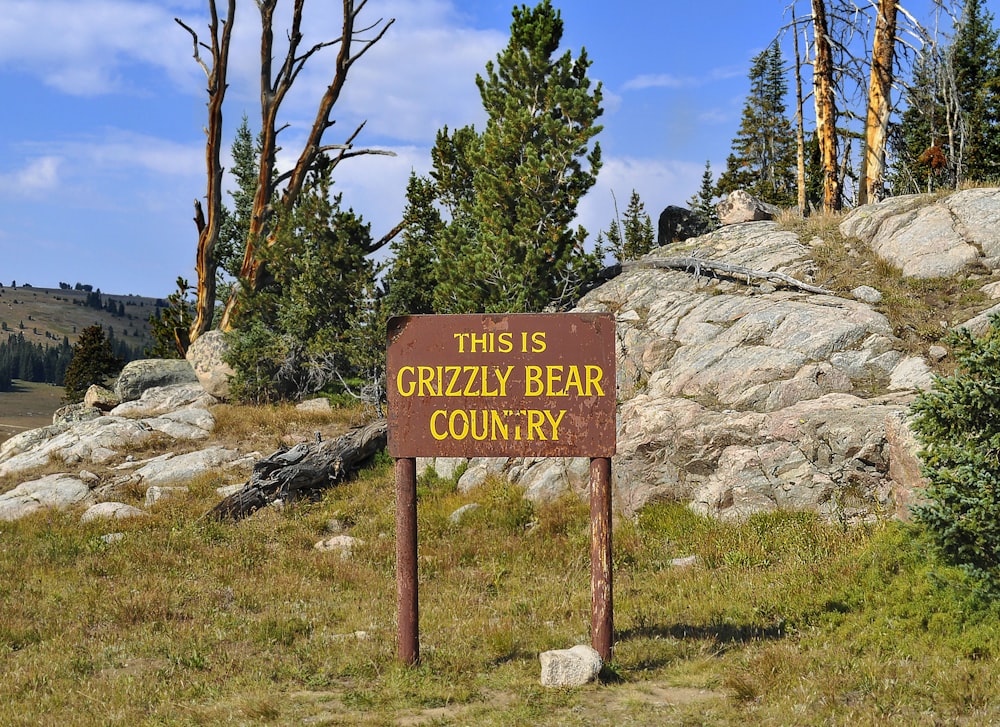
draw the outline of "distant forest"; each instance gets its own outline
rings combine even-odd
[[[53,384],[59,386],[63,386],[66,371],[73,354],[73,348],[65,336],[60,344],[44,346],[40,343],[33,343],[25,340],[23,333],[11,333],[5,342],[0,343],[0,392],[13,391],[13,379],[32,382]],[[108,329],[107,336],[115,356],[125,362],[143,357],[142,347],[130,346],[125,342],[115,338],[113,329]]]

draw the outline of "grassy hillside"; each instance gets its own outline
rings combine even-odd
[[[151,342],[148,317],[156,312],[157,299],[130,295],[102,294],[101,299],[105,306],[109,302],[124,309],[124,315],[118,315],[106,310],[86,305],[88,296],[87,291],[31,287],[23,285],[15,287],[0,285],[0,335],[5,340],[8,333],[22,333],[27,341],[44,345],[61,342],[64,336],[73,344],[82,330],[91,325],[101,325],[106,331],[113,330],[115,337],[133,347],[145,348]]]
[[[677,503],[661,503],[614,525],[616,655],[601,683],[570,691],[541,688],[539,653],[589,641],[588,506],[573,497],[534,507],[506,482],[461,494],[454,481],[426,476],[419,481],[421,664],[411,669],[396,663],[393,466],[385,457],[374,467],[317,502],[267,509],[240,524],[199,519],[218,500],[214,487],[237,478],[216,473],[190,481],[191,495],[162,501],[143,519],[79,524],[79,513],[43,513],[12,523],[0,523],[0,725],[675,725],[991,724],[1000,718],[1000,607],[969,592],[958,573],[937,567],[917,531],[892,521],[847,530],[802,513],[766,514],[733,524],[704,519]],[[212,443],[258,446],[349,424],[349,412],[321,421],[290,409],[221,407]],[[351,555],[315,550],[314,543],[344,531],[359,539]],[[449,515],[470,501],[482,505],[457,524]],[[695,565],[677,566],[673,560],[691,556]],[[125,499],[141,505],[141,487]],[[123,535],[111,543],[101,537],[114,531]]]

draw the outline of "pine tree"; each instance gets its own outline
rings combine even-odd
[[[652,250],[655,245],[655,237],[650,216],[646,213],[644,205],[637,192],[632,190],[629,203],[621,219],[617,218],[611,221],[607,234],[609,249],[618,262],[622,262],[639,258]]]
[[[894,193],[899,194],[958,187],[965,180],[993,183],[1000,175],[1000,33],[992,27],[993,17],[979,0],[966,0],[953,42],[948,46],[932,45],[919,56],[910,82],[904,95],[905,106],[899,126],[894,130],[892,145],[895,158],[890,179]]]
[[[154,344],[145,351],[152,358],[181,358],[185,340],[193,319],[193,302],[189,299],[192,289],[187,280],[180,276],[176,280],[177,290],[168,296],[166,308],[158,308],[148,319]]]
[[[732,152],[727,160],[727,168],[720,178],[716,190],[719,196],[738,189],[743,189],[765,201],[780,205],[793,205],[796,199],[795,177],[796,159],[794,139],[784,100],[787,90],[783,67],[784,63],[780,47],[776,40],[772,45],[753,58],[749,75],[751,90],[746,100],[739,132],[732,142]]]
[[[96,384],[103,385],[108,378],[120,372],[123,364],[121,360],[114,356],[111,346],[101,326],[94,325],[83,329],[77,343],[73,346],[71,359],[65,373],[64,384],[64,400],[68,403],[81,402],[89,386]]]
[[[238,279],[248,232],[258,178],[259,142],[255,142],[246,114],[244,115],[231,146],[232,167],[228,170],[236,182],[235,189],[229,191],[232,201],[232,208],[224,208],[219,238],[215,248],[219,269],[220,283],[224,283],[227,275],[230,279]],[[228,297],[225,292],[220,298]]]
[[[531,10],[525,5],[514,9],[509,44],[476,80],[488,119],[481,135],[473,127],[440,132],[432,154],[438,197],[451,219],[438,239],[438,284],[435,294],[435,309],[441,312],[493,312],[538,311],[548,306],[574,303],[581,285],[601,267],[596,255],[585,253],[586,230],[570,228],[580,199],[593,185],[601,163],[599,144],[590,144],[601,128],[595,122],[602,112],[600,83],[593,90],[587,74],[590,62],[584,49],[575,60],[569,51],[555,58],[564,31],[560,13],[546,0]]]
[[[720,227],[720,219],[715,205],[716,189],[710,161],[706,161],[699,189],[688,201],[688,206],[704,224],[707,231],[711,231]]]
[[[407,187],[407,204],[403,216],[404,227],[400,239],[392,243],[393,258],[385,277],[386,294],[382,302],[385,307],[387,316],[410,314],[425,314],[433,312],[433,296],[436,278],[435,263],[435,241],[445,227],[440,212],[434,207],[435,191],[431,180],[411,174]]]
[[[233,382],[234,396],[246,402],[261,403],[295,398],[318,391],[340,378],[348,381],[353,375],[350,328],[369,298],[374,282],[374,265],[367,257],[372,251],[371,228],[350,210],[341,210],[341,195],[331,195],[332,182],[327,168],[311,173],[307,186],[293,209],[281,211],[275,242],[263,252],[270,279],[240,304],[235,329],[228,334],[231,348],[228,360],[236,372]]]
[[[966,0],[957,33],[953,43],[952,64],[965,131],[965,145],[961,178],[977,181],[996,180],[1000,175],[1000,49],[998,45],[998,32],[992,25],[993,17],[980,0]]]

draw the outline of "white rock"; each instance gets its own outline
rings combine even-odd
[[[923,357],[909,357],[900,362],[890,375],[889,390],[926,390],[931,388],[933,384],[933,374]]]
[[[596,679],[602,667],[602,661],[600,655],[592,647],[584,645],[578,645],[569,649],[548,651],[540,654],[541,670],[541,685],[548,687],[577,687],[582,686]]]
[[[22,483],[6,493],[0,494],[0,521],[12,521],[43,509],[65,509],[73,505],[86,501],[90,494],[90,488],[79,479],[66,474],[53,474],[42,478]]]
[[[146,514],[143,510],[127,504],[119,502],[104,502],[93,505],[85,511],[81,517],[80,522],[83,523],[104,519],[124,519],[142,516]]]
[[[340,534],[342,535],[336,535],[318,542],[314,546],[315,549],[322,552],[339,552],[342,558],[349,558],[352,554],[355,548],[363,544],[363,541],[352,536]]]
[[[469,503],[453,511],[449,517],[449,521],[454,524],[459,524],[466,515],[477,510],[482,506],[478,503]]]
[[[852,296],[857,300],[870,304],[876,304],[881,302],[883,296],[880,291],[870,286],[862,285],[851,290]]]

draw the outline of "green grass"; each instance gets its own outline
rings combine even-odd
[[[576,690],[547,690],[539,685],[539,652],[589,642],[589,528],[586,504],[570,498],[533,508],[508,484],[494,481],[475,493],[458,493],[452,481],[431,477],[419,481],[421,664],[411,669],[396,663],[393,488],[391,463],[383,457],[372,471],[330,493],[322,502],[265,511],[237,525],[198,519],[212,503],[211,487],[196,487],[190,500],[166,500],[146,519],[79,525],[78,513],[42,514],[0,526],[0,725],[486,724],[981,724],[1000,717],[1000,607],[977,599],[956,573],[936,565],[916,530],[897,522],[846,530],[804,514],[768,514],[734,524],[707,520],[674,503],[651,506],[635,521],[617,521],[614,540],[616,647],[604,682]],[[335,519],[364,542],[349,559],[311,547],[329,533]],[[457,525],[447,515],[472,500],[483,505]],[[674,568],[672,558],[698,556],[694,567]],[[100,535],[123,531],[123,540],[105,545]]]

